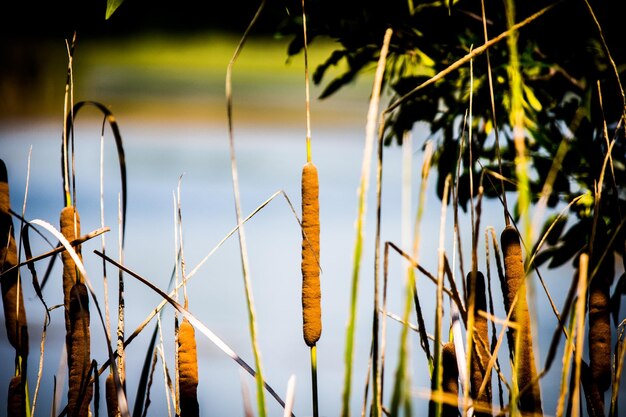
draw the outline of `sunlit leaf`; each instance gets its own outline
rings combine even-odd
[[[108,20],[111,16],[123,2],[125,0],[107,0],[107,5],[105,19]]]

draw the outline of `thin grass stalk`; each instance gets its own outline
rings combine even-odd
[[[382,308],[380,312],[382,316],[381,335],[380,364],[381,388],[381,397],[383,397],[384,391],[385,359],[386,357],[386,348],[387,344],[386,340],[387,334],[387,322],[386,318],[387,306],[387,293],[389,258],[389,245],[384,244],[383,264],[383,285],[382,304]],[[411,410],[411,402],[409,400],[405,407],[409,410]],[[381,403],[381,411],[385,413],[385,411]],[[407,378],[408,383],[410,386],[410,378]]]
[[[487,75],[489,84],[490,100],[492,115],[492,121],[495,138],[495,147],[499,173],[501,177],[500,181],[503,204],[505,222],[506,226],[510,223],[507,200],[502,173],[502,163],[499,139],[499,130],[497,122],[492,71],[490,57],[490,52],[488,49],[485,51],[487,63]],[[485,10],[485,1],[481,0],[481,13],[485,44],[487,44],[489,39],[488,37],[486,11]]]
[[[365,376],[364,387],[364,391],[362,404],[361,411],[361,417],[365,417],[367,413],[367,408],[369,396],[369,392],[372,372],[372,347],[370,342],[370,352],[368,357],[367,370]]]
[[[100,163],[99,170],[100,200],[99,198],[100,206],[100,227],[105,228],[104,193],[104,130],[106,119],[103,121],[100,139]],[[102,276],[104,305],[105,313],[105,321],[108,331],[111,332],[111,324],[109,302],[108,280],[106,266],[106,262],[102,259],[102,268],[103,276]],[[104,233],[101,237],[101,251],[106,254],[106,239]]]
[[[163,383],[166,394],[166,399],[168,410],[168,415],[171,416],[171,408],[173,404],[174,409],[176,416],[178,413],[176,410],[177,405],[176,398],[175,385],[172,381],[165,356],[165,346],[163,336],[162,328],[161,316],[157,316],[157,327],[159,334],[159,343],[156,349],[159,353],[162,365],[163,375]],[[175,365],[177,366],[177,362]]]
[[[145,407],[142,406],[143,410],[141,416],[142,417],[146,417],[148,409],[151,403],[150,393],[151,389],[153,383],[154,373],[156,369],[156,365],[158,358],[158,353],[156,349],[152,349],[152,363],[150,367],[149,376],[147,381],[145,401]],[[137,398],[136,401],[140,401]]]
[[[226,94],[231,168],[231,174],[232,178],[237,222],[240,226],[238,230],[240,253],[246,298],[246,302],[248,314],[249,332],[251,337],[252,347],[256,368],[257,400],[259,416],[266,417],[266,410],[260,350],[258,346],[256,323],[256,316],[252,294],[251,279],[249,271],[246,241],[244,228],[242,224],[241,205],[239,187],[238,172],[237,168],[232,117],[232,70],[235,62],[247,39],[248,35],[258,18],[265,5],[266,1],[262,0],[258,9],[243,35],[227,67],[225,94]]]
[[[573,339],[576,331],[577,319],[576,310],[570,317],[567,335],[572,335],[566,338],[562,360],[563,367],[561,373],[560,388],[555,417],[562,417],[564,412],[565,398],[568,393],[568,386],[569,374],[571,367],[572,361],[571,361],[574,350],[575,339]],[[576,279],[575,275],[574,279]]]
[[[621,377],[623,372],[624,359],[626,354],[626,344],[624,340],[624,327],[625,321],[622,321],[619,327],[620,329],[617,341],[617,345],[614,363],[614,372],[611,396],[611,401],[609,413],[609,417],[614,417],[618,416],[618,399],[620,390],[619,389],[621,381]]]
[[[177,262],[175,266],[175,274],[174,278],[175,282],[174,300],[179,301],[179,295],[178,291],[180,279],[180,264],[182,256],[182,251],[180,247],[180,240],[179,236],[182,232],[180,230],[181,226],[178,215],[180,207],[180,193],[177,198],[176,192],[172,191],[173,207],[174,235],[174,253]],[[178,312],[174,310],[174,386],[173,399],[176,417],[181,415],[180,402],[179,346],[180,348],[179,338],[180,332]],[[177,190],[180,191],[182,175],[179,176]],[[183,282],[182,288],[184,292],[186,287]],[[185,296],[183,300],[188,300]]]
[[[161,360],[163,370],[164,386],[167,407],[168,413],[168,417],[172,417],[172,403],[174,403],[174,408],[176,408],[175,399],[175,395],[174,391],[165,359],[165,356],[163,352],[163,345],[159,345],[156,349],[159,353]],[[177,415],[179,413],[174,413]]]
[[[375,247],[374,254],[374,302],[372,332],[372,351],[373,361],[372,365],[374,373],[373,383],[372,414],[373,417],[381,417],[383,412],[382,403],[382,398],[383,394],[382,385],[382,371],[379,353],[380,333],[380,306],[380,240],[382,213],[382,185],[383,161],[384,117],[381,117],[379,124],[378,141],[377,164],[376,187],[376,199],[377,201],[376,214]]]
[[[489,242],[489,227],[485,232],[485,254],[487,278],[487,292],[489,296],[489,313],[493,316],[495,315],[494,310],[493,295],[491,287],[491,278]],[[490,351],[492,356],[497,342],[495,322],[491,321],[491,327],[492,333]],[[503,391],[500,379],[498,379],[498,395],[500,408],[504,408],[503,399]],[[492,233],[495,235],[495,229],[490,228]],[[499,369],[499,361],[498,360],[496,364]],[[495,247],[494,251],[497,255],[497,250]],[[497,239],[496,244],[497,246]]]
[[[317,417],[319,415],[318,408],[318,397],[317,374],[317,358],[316,345],[310,347],[311,363],[311,369],[312,391],[313,413],[313,417]],[[287,407],[285,407],[285,413],[287,413]]]
[[[40,345],[40,352],[38,368],[36,383],[34,392],[30,414],[31,416],[35,415],[36,406],[43,373],[43,365],[44,359],[45,345],[47,334],[47,327],[50,322],[49,310],[46,308],[46,313],[44,317],[44,325],[43,327]]]
[[[472,141],[473,125],[473,60],[470,60],[470,83],[469,106],[468,148],[469,158],[469,179],[470,201],[471,241],[471,269],[467,277],[466,294],[467,306],[466,304],[467,318],[466,326],[467,330],[466,341],[467,347],[466,351],[465,376],[467,379],[463,381],[463,402],[464,406],[462,415],[466,415],[468,411],[467,407],[469,403],[470,395],[470,389],[475,386],[473,365],[475,361],[474,355],[475,343],[475,312],[476,293],[477,287],[476,283],[477,277],[477,239],[476,216],[474,204],[473,163]],[[470,377],[472,380],[470,384]]]
[[[70,101],[73,69],[73,54],[76,42],[76,32],[74,32],[71,43],[66,42],[66,47],[68,54],[68,63],[64,99],[64,120],[62,136],[62,166],[63,178],[64,200],[65,206],[71,206],[71,199],[69,173],[68,136],[68,126],[65,122],[71,115],[72,104]],[[71,99],[73,102],[73,97]]]
[[[438,275],[437,280],[436,303],[435,326],[434,359],[434,365],[432,389],[435,394],[440,394],[442,390],[442,380],[443,376],[442,365],[442,330],[443,308],[443,287],[444,275],[445,253],[445,229],[446,211],[451,178],[449,173],[445,181],[441,210],[440,221],[438,257]],[[437,401],[434,406],[432,416],[439,417],[442,415],[442,403]]]
[[[464,153],[465,141],[465,134],[467,122],[467,110],[463,119],[463,127],[461,130],[461,136],[459,140],[459,147],[456,165],[456,171],[454,179],[454,187],[452,187],[453,199],[452,198],[453,210],[453,236],[456,238],[453,241],[453,264],[456,268],[456,258],[457,252],[459,257],[459,263],[458,263],[461,276],[465,276],[463,256],[462,245],[461,232],[459,228],[458,212],[459,214],[458,206],[459,186],[461,173],[462,159]],[[462,280],[462,285],[464,300],[467,297],[466,284],[464,280]]]
[[[580,408],[579,405],[580,399],[579,394],[580,384],[577,382],[581,380],[581,368],[582,354],[584,343],[585,315],[587,292],[588,255],[583,253],[580,257],[578,284],[578,300],[576,306],[576,326],[575,343],[576,345],[574,363],[574,388],[571,395],[572,401],[572,417],[578,417]]]
[[[244,373],[240,371],[242,400],[244,412],[244,417],[254,417],[253,409],[250,398],[250,392],[247,384],[247,380],[244,380]]]
[[[291,375],[288,381],[287,385],[287,389],[285,397],[285,408],[283,413],[283,417],[290,417],[292,412],[295,400],[295,395],[296,377],[295,375]]]
[[[409,262],[405,260],[403,264],[406,269],[407,285],[405,291],[405,314],[408,304],[408,312],[405,320],[399,316],[400,322],[405,321],[401,331],[400,352],[398,356],[398,363],[395,374],[390,410],[390,414],[398,416],[401,403],[406,405],[407,409],[406,413],[411,415],[411,401],[402,401],[401,397],[407,397],[400,391],[405,387],[410,385],[410,375],[406,372],[409,348],[408,343],[403,343],[403,335],[406,331],[413,289],[410,285],[411,280],[410,275],[415,273]],[[408,130],[403,133],[402,144],[402,182],[401,197],[402,201],[401,220],[401,232],[402,246],[407,247],[411,246],[410,218],[411,208],[412,144],[412,134]],[[388,264],[389,246],[386,242],[384,252],[383,304],[382,313],[384,317],[388,315],[387,305]],[[385,333],[387,319],[383,319],[383,333]],[[384,367],[384,348],[381,361]],[[399,379],[407,382],[400,384]],[[383,334],[383,343],[386,338]]]
[[[585,3],[596,26],[597,26],[598,32],[600,36],[602,46],[608,58],[615,75],[615,80],[619,88],[622,100],[623,108],[624,109],[622,118],[626,119],[626,95],[622,86],[620,77],[618,69],[613,59],[605,39],[602,28],[588,0],[585,0]]]
[[[366,138],[363,155],[362,169],[360,183],[357,193],[358,197],[358,202],[356,228],[356,237],[353,254],[353,261],[350,302],[348,323],[346,331],[345,360],[345,371],[342,398],[341,417],[349,417],[350,411],[351,384],[354,349],[354,341],[356,322],[356,309],[361,258],[364,235],[366,204],[366,197],[368,192],[372,150],[375,136],[379,101],[387,55],[392,33],[392,29],[387,29],[384,36],[377,65],[368,112],[366,124]]]
[[[401,405],[411,403],[407,401],[410,396],[410,376],[408,372],[409,353],[408,342],[408,326],[403,326],[401,331],[399,347],[398,362],[396,369],[390,411],[392,415],[399,415]],[[427,185],[431,165],[433,148],[432,142],[428,142],[425,149],[421,174],[421,179],[419,193],[419,199],[413,231],[412,242],[412,258],[417,262],[419,255],[421,223],[425,206]],[[417,293],[416,281],[414,269],[412,263],[407,267],[406,278],[406,288],[402,321],[408,323],[413,299],[413,295]],[[432,361],[428,356],[429,368],[432,373]],[[419,302],[416,302],[416,309],[420,309]],[[411,415],[410,410],[405,411]],[[406,197],[410,201],[410,195]],[[420,310],[418,316],[422,315]],[[428,345],[428,340],[424,342]]]
[[[118,272],[118,310],[117,333],[117,353],[118,357],[117,363],[119,378],[122,384],[122,389],[125,390],[126,372],[126,361],[124,345],[125,331],[125,307],[124,284],[123,270]],[[125,217],[123,211],[123,206],[121,197],[118,193],[118,258],[120,259],[120,263],[124,263],[124,221]]]

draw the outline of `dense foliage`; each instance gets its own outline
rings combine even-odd
[[[520,68],[522,76],[526,149],[531,160],[530,185],[533,201],[537,202],[560,146],[566,146],[566,152],[556,176],[549,200],[549,206],[570,202],[582,194],[587,194],[573,205],[576,221],[562,221],[552,230],[548,247],[536,261],[555,267],[568,261],[588,245],[596,198],[595,189],[610,143],[615,139],[598,206],[598,232],[593,246],[599,257],[607,246],[623,256],[625,238],[622,213],[626,213],[626,191],[620,186],[626,182],[624,127],[624,93],[617,78],[625,79],[626,57],[621,26],[625,7],[622,2],[579,1],[557,2],[551,10],[517,31]],[[314,73],[314,82],[325,86],[321,98],[335,94],[375,64],[385,28],[394,30],[384,85],[392,95],[390,105],[485,42],[485,28],[490,39],[507,30],[505,2],[484,2],[473,0],[418,2],[345,1],[341,3],[319,0],[307,3],[309,43],[317,37],[329,37],[338,41],[338,47]],[[502,174],[513,181],[504,183],[507,190],[515,190],[515,153],[509,116],[511,108],[510,71],[510,52],[505,39],[469,63],[415,94],[386,115],[385,143],[402,142],[403,133],[420,121],[430,125],[430,139],[437,141],[435,162],[438,166],[438,191],[441,195],[446,174],[456,174],[461,138],[467,143],[466,115],[469,107],[469,95],[473,93],[472,152],[475,160],[470,164],[468,152],[464,152],[459,181],[460,203],[465,209],[470,195],[468,166],[478,175],[486,169],[498,172],[494,119],[497,126],[502,164]],[[298,54],[303,47],[301,23],[294,5],[294,12],[281,31],[295,36],[287,53]],[[519,22],[554,2],[543,1],[515,2],[515,21]],[[487,175],[485,193],[493,197],[501,194],[500,182]],[[338,76],[328,80],[329,69],[342,64],[346,69]],[[492,110],[488,64],[491,68],[495,103],[495,118]],[[607,262],[615,259],[608,251]],[[483,5],[487,24],[483,25]]]

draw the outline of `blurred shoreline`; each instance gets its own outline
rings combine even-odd
[[[73,62],[74,102],[88,100],[100,102],[109,108],[118,119],[149,122],[166,119],[184,122],[227,123],[225,88],[226,70],[240,38],[231,34],[207,32],[193,35],[145,34],[116,39],[78,39]],[[232,68],[232,103],[234,124],[305,126],[305,82],[303,53],[290,57],[286,54],[289,39],[251,36]],[[68,59],[64,39],[56,42],[46,41],[1,46],[6,65],[0,72],[0,124],[27,123],[35,119],[62,120],[65,83]],[[317,99],[324,87],[341,71],[341,67],[330,69],[320,85],[313,84],[312,76],[317,66],[323,62],[338,45],[330,40],[317,40],[309,46],[309,74],[311,89],[311,114],[313,126],[317,123],[327,126],[344,125],[364,125],[371,86],[369,74],[365,74],[356,82],[324,100]],[[82,117],[101,117],[97,112],[84,110]]]

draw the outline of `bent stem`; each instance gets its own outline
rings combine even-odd
[[[242,266],[248,314],[249,329],[256,368],[257,399],[259,416],[266,417],[266,412],[263,377],[262,372],[260,352],[257,339],[256,318],[254,307],[249,269],[244,229],[242,222],[240,195],[234,142],[234,138],[232,118],[232,68],[240,52],[244,45],[250,31],[258,19],[265,4],[265,0],[263,0],[260,5],[256,13],[242,37],[228,65],[227,69],[225,90],[227,103],[228,126],[231,167],[237,222],[240,226],[238,230],[241,261]]]
[[[341,416],[346,417],[350,416],[350,401],[355,329],[356,325],[356,308],[359,276],[363,242],[363,234],[365,219],[366,199],[369,183],[373,145],[376,129],[377,114],[387,54],[392,32],[389,28],[385,34],[376,71],[372,94],[368,111],[366,131],[366,140],[363,157],[361,178],[358,193],[358,211],[356,225],[356,239],[354,248],[349,317],[346,332],[345,363],[345,369]]]

